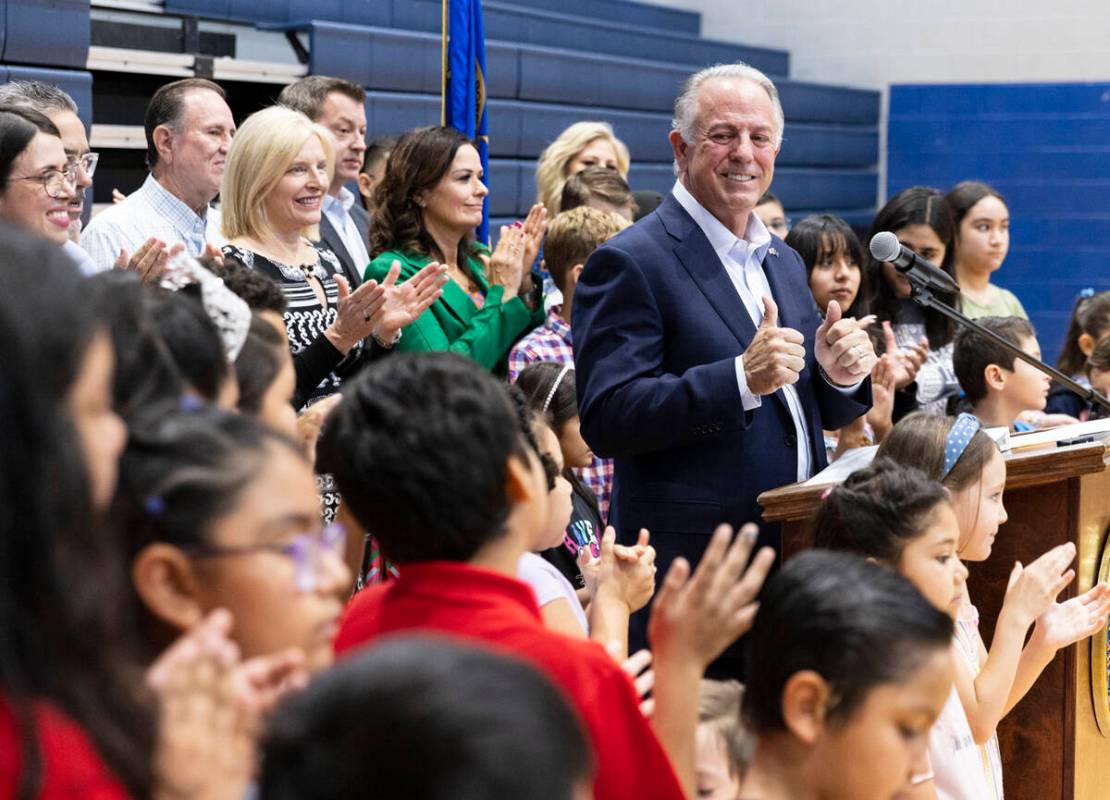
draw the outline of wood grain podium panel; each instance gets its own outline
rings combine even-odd
[[[1016,560],[1026,564],[1054,546],[1072,540],[1077,546],[1076,580],[1060,595],[1063,600],[1088,590],[1095,582],[1110,519],[1110,447],[1100,442],[1007,454],[1007,485],[1004,501],[1009,519],[1000,529],[988,561],[969,565],[969,591],[980,613],[980,632],[989,646],[1010,573]],[[1007,800],[1110,800],[1110,741],[1098,729],[1092,701],[1089,641],[1060,651],[1029,692],[998,727]],[[809,546],[809,524],[828,486],[794,485],[768,492],[759,498],[767,521],[781,521],[784,560]]]

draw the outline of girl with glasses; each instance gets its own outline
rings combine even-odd
[[[133,592],[133,618],[151,657],[214,608],[228,608],[235,621],[232,637],[246,658],[299,650],[310,672],[328,666],[332,659],[332,643],[344,599],[351,586],[351,573],[342,560],[346,539],[340,527],[323,527],[313,473],[296,443],[253,419],[209,407],[185,406],[153,408],[132,423],[129,441],[121,462],[116,511],[128,541]]]
[[[70,221],[69,204],[76,196],[77,166],[71,166],[67,159],[58,129],[47,117],[31,109],[0,109],[0,218],[60,245],[65,244]]]

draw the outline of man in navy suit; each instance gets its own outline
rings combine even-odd
[[[622,543],[633,544],[640,528],[650,529],[662,575],[677,557],[696,563],[716,525],[724,521],[735,526],[761,519],[756,497],[765,490],[806,479],[827,464],[821,430],[840,428],[870,408],[869,372],[877,360],[866,331],[832,302],[822,322],[808,286],[806,269],[797,253],[767,231],[752,209],[770,185],[785,121],[774,83],[755,68],[733,63],[708,68],[690,77],[676,101],[672,142],[678,179],[661,207],[599,248],[588,260],[576,290],[572,321],[582,435],[597,454],[616,458],[611,520]],[[740,675],[740,652],[733,647],[716,666],[716,675]],[[779,527],[764,525],[759,536],[764,543],[779,548]],[[631,632],[634,643],[644,644],[643,619],[635,618]]]

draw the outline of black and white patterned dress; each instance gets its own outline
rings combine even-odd
[[[297,378],[293,405],[300,411],[313,403],[339,391],[343,378],[361,366],[364,344],[358,343],[345,357],[323,333],[335,320],[337,312],[338,290],[334,275],[343,271],[340,262],[328,247],[321,243],[313,243],[318,256],[316,264],[296,266],[274,261],[258,253],[230,244],[222,249],[224,257],[263,274],[278,284],[287,302],[287,309],[283,315]],[[325,473],[316,475],[323,520],[330,524],[337,515],[341,499],[331,475]],[[322,305],[308,280],[307,275],[315,277],[324,289],[327,305]]]
[[[361,358],[363,347],[360,342],[345,357],[323,333],[336,320],[338,289],[334,276],[342,273],[342,266],[330,249],[322,243],[313,243],[318,258],[315,264],[289,265],[274,261],[258,253],[230,244],[223,248],[224,257],[266,275],[280,287],[288,305],[284,318],[297,377],[294,403],[298,410],[338,391],[344,375],[350,374]],[[315,277],[324,289],[327,305],[321,305],[307,275]]]

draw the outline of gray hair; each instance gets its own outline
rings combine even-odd
[[[737,79],[750,81],[762,87],[771,100],[774,125],[774,139],[776,148],[781,145],[784,131],[784,114],[778,92],[773,82],[761,71],[743,62],[736,62],[727,64],[718,64],[707,67],[690,76],[684,83],[680,93],[675,100],[672,121],[672,129],[679,132],[683,140],[689,144],[694,142],[694,129],[697,115],[698,95],[701,85],[712,79]],[[674,170],[678,175],[678,166],[676,161]]]
[[[0,86],[0,105],[30,109],[46,115],[58,111],[68,111],[78,114],[78,106],[69,94],[57,87],[40,81],[13,81]]]

